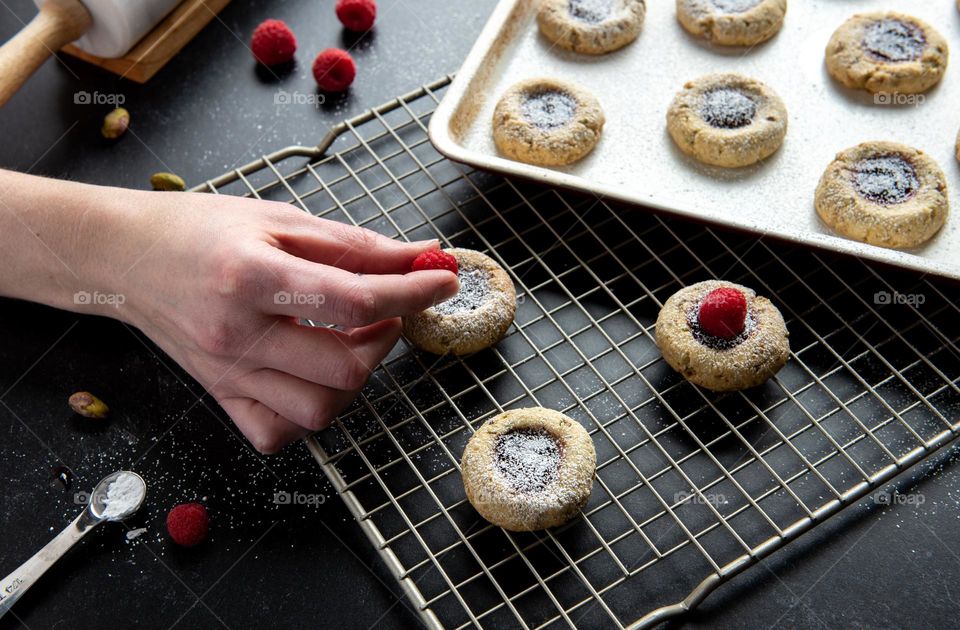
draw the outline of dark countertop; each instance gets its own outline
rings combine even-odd
[[[122,525],[105,525],[64,559],[0,623],[5,627],[205,627],[410,626],[420,623],[393,579],[301,443],[270,459],[255,454],[201,389],[139,334],[116,323],[4,299],[0,313],[0,428],[0,477],[7,487],[0,500],[0,573],[6,574],[42,546],[79,511],[73,493],[91,488],[100,477],[123,466],[139,471],[151,485],[146,507],[128,526],[148,531],[129,543]],[[0,114],[4,133],[0,167],[105,184],[146,188],[151,172],[172,169],[193,185],[282,146],[315,143],[338,121],[458,68],[495,2],[464,2],[381,0],[377,31],[360,41],[346,41],[332,12],[332,1],[286,0],[265,8],[252,0],[236,0],[147,86],[135,85],[71,59],[48,63]],[[684,622],[704,627],[953,627],[960,598],[960,470],[949,451],[898,480],[899,492],[922,494],[923,505],[880,506],[865,500],[722,588]],[[360,74],[348,96],[320,106],[274,106],[276,89],[314,93],[308,65],[317,50],[331,45],[352,46]],[[268,17],[286,18],[299,36],[299,65],[278,79],[257,71],[245,44],[255,24]],[[165,538],[163,518],[174,503],[201,499],[210,507],[214,524],[209,542],[195,550],[178,549]],[[99,124],[109,106],[74,104],[75,92],[122,96],[133,117],[132,133],[114,145],[99,138]],[[115,411],[109,422],[84,421],[68,412],[65,398],[77,388],[98,392]],[[31,0],[9,0],[0,19],[0,39],[7,39],[34,11]],[[315,506],[275,505],[275,492],[295,492],[317,496]],[[54,470],[63,465],[77,474],[69,491],[54,480]]]

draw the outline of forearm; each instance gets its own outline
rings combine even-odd
[[[38,177],[0,170],[0,247],[4,253],[4,263],[0,268],[0,295],[33,301],[73,311],[119,316],[122,310],[116,302],[123,300],[119,287],[116,260],[109,260],[116,255],[118,234],[116,228],[126,196],[139,193]]]
[[[0,171],[0,295],[35,301],[78,312],[110,316],[136,326],[208,390],[261,452],[276,452],[283,444],[325,427],[354,398],[372,369],[390,352],[401,332],[400,317],[421,311],[458,293],[457,274],[437,269],[411,271],[416,257],[437,247],[437,241],[403,243],[365,230],[314,217],[288,204],[207,194],[136,191],[53,180]],[[303,318],[340,325],[345,329],[300,326]],[[290,300],[298,295],[323,299]]]

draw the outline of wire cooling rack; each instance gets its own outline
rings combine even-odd
[[[332,427],[307,440],[318,462],[429,627],[648,627],[697,605],[716,587],[953,440],[960,428],[959,290],[951,284],[751,236],[738,235],[470,169],[442,158],[427,141],[427,122],[451,78],[447,77],[335,127],[318,147],[289,147],[206,183],[195,190],[287,201],[315,215],[363,226],[402,240],[439,237],[444,245],[484,250],[500,262],[516,283],[519,304],[515,324],[498,346],[471,356],[436,358],[401,343],[376,371],[359,399]],[[593,496],[580,515],[564,527],[536,533],[508,533],[483,521],[466,501],[458,468],[466,439],[486,420],[505,409],[535,405],[559,409],[584,424],[595,442],[598,466]],[[783,313],[791,335],[791,361],[769,383],[746,392],[716,395],[692,386],[666,365],[655,346],[653,328],[663,300],[685,285],[711,277],[743,283],[770,297]]]

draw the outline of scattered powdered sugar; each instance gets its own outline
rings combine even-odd
[[[747,11],[753,8],[759,4],[761,0],[711,0],[712,4],[721,11],[728,13],[739,13]]]
[[[601,22],[609,17],[613,9],[614,0],[569,0],[569,14],[574,18],[587,23],[594,24]]]
[[[144,485],[137,476],[130,473],[123,472],[113,481],[108,486],[102,513],[103,518],[112,520],[128,514],[138,507],[144,496]]]
[[[136,528],[138,529],[133,529],[126,532],[125,536],[127,541],[132,541],[136,539],[140,536],[148,531],[147,528]]]
[[[757,105],[751,97],[739,89],[724,87],[708,90],[701,98],[700,115],[711,127],[726,129],[739,129],[752,123],[757,111]]]
[[[520,492],[538,492],[555,480],[558,474],[561,456],[560,448],[555,437],[545,430],[517,429],[499,436],[496,441],[495,452],[497,469],[511,487]]]
[[[524,119],[538,128],[547,129],[553,129],[567,124],[575,115],[577,108],[577,103],[571,95],[563,91],[543,89],[527,94],[521,106],[521,113]]]
[[[882,60],[897,62],[909,61],[917,59],[921,56],[926,46],[926,39],[921,29],[916,25],[893,19],[884,19],[872,23],[866,29],[862,45],[870,54]]]
[[[225,555],[247,552],[268,528],[279,522],[289,534],[291,546],[316,531],[318,514],[345,522],[350,514],[331,498],[338,496],[327,478],[316,473],[316,461],[303,444],[294,444],[266,460],[257,455],[232,426],[211,421],[210,412],[198,407],[185,416],[175,396],[169,399],[170,411],[145,418],[129,418],[113,423],[108,432],[72,432],[69,468],[53,454],[44,450],[39,458],[29,450],[5,449],[4,456],[18,459],[22,466],[21,482],[41,481],[37,496],[40,517],[53,533],[75,518],[78,505],[88,500],[86,493],[96,482],[116,470],[129,470],[136,461],[136,472],[149,484],[149,493],[139,511],[123,521],[130,528],[147,530],[128,540],[126,526],[90,538],[84,543],[109,570],[111,564],[121,568],[121,575],[142,577],[158,570],[167,576],[160,564],[176,547],[167,534],[165,523],[169,507],[184,502],[203,502],[211,512],[210,541]],[[176,375],[165,370],[157,357],[145,357],[158,377],[158,387],[167,392],[179,391],[182,386]],[[327,496],[326,503],[278,503],[275,497],[280,490]],[[131,553],[133,547],[148,545],[152,553]],[[165,435],[155,430],[156,426],[174,427]],[[334,502],[338,509],[331,513],[327,508]],[[373,375],[372,382],[386,377]]]
[[[489,300],[491,295],[489,284],[488,274],[480,269],[461,269],[457,272],[461,290],[453,297],[433,307],[441,315],[450,315],[456,313],[476,310]]]
[[[866,199],[882,205],[893,205],[902,203],[915,195],[920,185],[913,165],[901,155],[887,155],[861,160],[856,164],[852,173],[852,179],[857,192]]]

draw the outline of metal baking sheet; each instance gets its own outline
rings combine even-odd
[[[430,123],[430,136],[437,149],[449,158],[485,169],[539,180],[546,184],[588,191],[621,201],[929,273],[960,279],[960,235],[957,191],[960,187],[954,146],[960,120],[960,69],[951,65],[941,83],[924,95],[888,97],[884,103],[867,93],[843,88],[826,73],[823,52],[833,31],[855,12],[897,10],[920,18],[937,28],[960,53],[960,15],[954,0],[863,0],[855,3],[832,0],[791,0],[783,30],[772,40],[748,50],[712,46],[687,34],[676,20],[674,1],[649,0],[646,22],[638,40],[619,51],[596,58],[560,50],[540,35],[535,19],[537,0],[501,0]],[[899,251],[876,247],[835,236],[819,219],[813,207],[814,192],[820,176],[837,152],[861,142],[881,139],[898,141],[921,149],[936,159],[948,178],[953,215],[938,235],[921,248]],[[666,131],[665,114],[673,97],[686,81],[711,72],[739,72],[764,81],[783,97],[789,112],[789,130],[783,147],[764,163],[740,169],[726,170],[702,165],[678,151]],[[492,110],[503,91],[518,80],[536,76],[550,76],[571,80],[588,88],[599,98],[607,117],[603,138],[592,154],[577,164],[556,169],[518,163],[498,155],[491,136]]]

